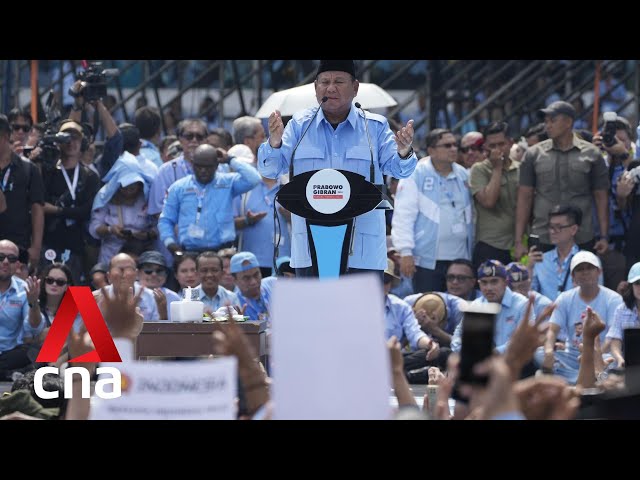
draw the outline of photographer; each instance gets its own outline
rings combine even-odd
[[[74,276],[74,284],[82,284],[82,258],[85,246],[85,223],[89,220],[92,203],[99,186],[99,180],[96,174],[80,161],[82,155],[81,146],[84,135],[81,125],[70,119],[63,122],[59,129],[59,133],[67,133],[70,137],[67,143],[59,143],[60,159],[53,164],[43,163],[42,168],[45,185],[45,218],[44,251],[53,250],[56,255],[55,259],[69,266]]]
[[[109,171],[124,150],[122,135],[109,111],[105,106],[100,98],[93,98],[93,92],[89,84],[85,81],[81,80],[77,80],[71,88],[70,91],[75,98],[75,102],[70,111],[69,119],[81,125],[83,113],[88,103],[98,112],[102,126],[106,133],[106,139],[103,152],[100,160],[95,162],[94,164],[98,171],[100,178],[103,178]],[[90,94],[88,99],[85,98],[88,84]]]
[[[23,159],[13,151],[10,139],[11,133],[10,123],[5,115],[0,115],[0,189],[6,205],[6,210],[0,214],[0,237],[12,241],[23,250],[28,250],[29,261],[34,265],[38,266],[42,242],[44,219],[43,207],[44,199],[44,188],[39,170],[31,163]]]

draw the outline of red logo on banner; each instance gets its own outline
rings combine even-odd
[[[69,287],[62,301],[43,345],[35,362],[56,362],[60,354],[78,313],[80,313],[86,328],[96,348],[92,351],[68,361],[71,362],[121,362],[121,359],[101,313],[89,287]]]

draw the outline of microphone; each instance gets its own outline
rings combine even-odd
[[[290,163],[289,172],[289,178],[292,179],[294,175],[294,168],[293,166],[295,153],[297,149],[320,110],[323,103],[327,101],[329,97],[325,96],[322,97],[320,105],[317,108],[311,120],[303,132],[300,138],[294,148],[292,152]]]
[[[365,121],[365,129],[368,141],[368,144],[370,152],[370,161],[371,159],[370,168],[370,183],[375,184],[375,176],[374,159],[371,141],[368,129],[368,118],[365,111],[359,102],[355,102],[355,106],[362,111]]]

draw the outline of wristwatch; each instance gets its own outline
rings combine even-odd
[[[409,151],[408,152],[405,156],[401,156],[399,155],[401,159],[408,159],[412,154],[413,156],[414,150],[412,146],[411,146]]]

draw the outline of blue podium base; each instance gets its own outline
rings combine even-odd
[[[313,271],[321,279],[335,279],[346,272],[348,256],[348,251],[352,222],[339,225],[330,226],[313,224],[307,223],[309,234]]]

